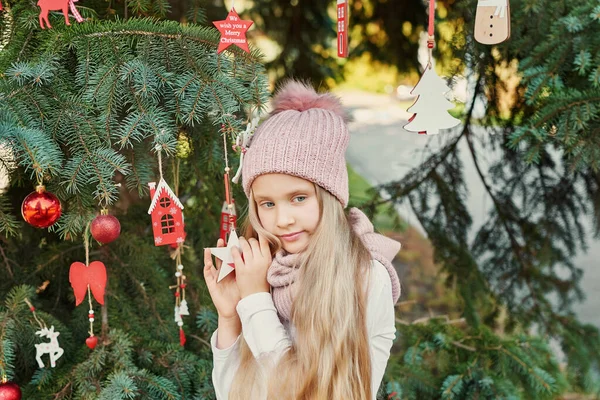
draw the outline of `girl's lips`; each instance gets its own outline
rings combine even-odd
[[[278,236],[281,237],[279,238],[287,242],[292,242],[298,240],[303,232],[301,230],[300,232],[297,232],[290,234]]]

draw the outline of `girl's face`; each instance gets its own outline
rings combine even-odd
[[[266,174],[258,176],[253,182],[252,190],[258,213],[259,218],[263,228],[280,239],[284,250],[293,254],[303,251],[308,245],[311,236],[317,228],[320,214],[319,205],[314,184],[304,179],[286,174]]]

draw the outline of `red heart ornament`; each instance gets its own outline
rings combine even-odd
[[[87,268],[83,262],[73,262],[70,267],[69,279],[74,291],[77,306],[84,300],[87,290],[88,284],[94,297],[99,304],[104,305],[104,297],[107,280],[106,266],[102,262],[93,260]]]
[[[86,344],[90,349],[94,349],[96,346],[98,342],[98,338],[95,336],[91,336],[86,339]]]

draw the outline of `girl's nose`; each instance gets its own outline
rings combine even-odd
[[[278,227],[283,228],[287,227],[291,225],[295,222],[293,215],[288,210],[282,209],[283,210],[279,210],[277,217],[277,223]]]

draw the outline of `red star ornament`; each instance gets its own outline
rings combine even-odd
[[[213,23],[220,32],[221,36],[217,52],[219,54],[231,45],[233,44],[239,47],[243,50],[249,53],[249,50],[246,36],[246,32],[252,25],[254,21],[248,20],[241,20],[234,8],[232,8],[225,20],[215,21]]]

